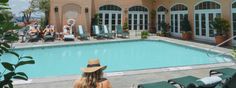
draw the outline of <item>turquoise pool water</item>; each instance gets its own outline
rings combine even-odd
[[[18,70],[23,70],[28,74],[30,78],[50,77],[81,74],[80,68],[85,67],[88,59],[95,58],[99,58],[102,65],[106,65],[109,67],[104,71],[109,72],[119,71],[134,70],[154,68],[158,68],[174,66],[183,66],[190,65],[207,64],[225,62],[231,61],[231,59],[226,57],[214,57],[214,58],[207,56],[206,51],[179,45],[166,42],[162,41],[157,41],[141,40],[139,41],[132,41],[120,42],[106,43],[84,44],[79,45],[47,47],[41,48],[23,49],[15,50],[22,55],[29,55],[33,56],[36,61],[36,65],[28,65],[21,68]],[[2,57],[13,58],[8,60],[16,59],[9,56],[4,56]],[[211,55],[215,55],[217,53],[211,53]],[[1,66],[0,70],[2,70]]]

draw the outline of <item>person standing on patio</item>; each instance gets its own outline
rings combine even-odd
[[[74,86],[74,88],[112,88],[110,82],[105,78],[103,78],[103,70],[106,69],[106,66],[101,66],[99,60],[97,59],[93,60],[89,60],[88,63],[87,68],[83,68],[82,71],[83,71],[83,75],[82,75],[81,79],[75,81]]]

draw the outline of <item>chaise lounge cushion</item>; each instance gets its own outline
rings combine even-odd
[[[74,39],[75,38],[74,35],[64,35],[64,39]]]
[[[217,84],[222,81],[222,78],[221,78],[217,76],[210,76],[212,77],[208,77],[202,78],[196,81],[199,81],[203,83],[205,84],[200,86],[204,87],[212,87],[216,85]]]

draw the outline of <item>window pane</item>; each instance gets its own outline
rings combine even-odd
[[[195,31],[196,35],[199,35],[199,15],[197,14],[195,14]]]
[[[209,27],[210,25],[209,30],[209,37],[214,37],[214,30],[211,25],[213,23],[214,19],[213,13],[210,13],[208,19],[209,17]]]
[[[178,33],[178,14],[175,14],[175,28],[174,28],[176,33]]]
[[[174,27],[173,29],[174,24],[174,20],[173,17],[174,19],[173,14],[171,14],[171,32],[174,32]]]
[[[201,18],[202,24],[201,22],[202,26],[201,24],[202,28],[202,33],[201,31],[202,35],[202,36],[206,36],[206,19],[205,14],[201,14],[201,16],[202,20]]]

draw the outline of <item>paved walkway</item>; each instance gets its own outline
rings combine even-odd
[[[131,86],[140,83],[156,82],[163,81],[167,81],[168,79],[185,76],[187,75],[191,75],[199,77],[205,77],[209,75],[209,70],[212,69],[226,67],[224,66],[229,67],[236,68],[236,66],[233,62],[231,63],[223,63],[220,65],[208,65],[192,67],[182,67],[187,69],[181,69],[173,70],[177,68],[166,68],[168,69],[172,69],[172,70],[160,69],[156,69],[130,72],[120,73],[116,73],[116,76],[110,74],[106,74],[106,76],[111,82],[113,86],[113,88],[131,88]],[[22,84],[17,84],[16,83],[15,88],[73,88],[73,82],[74,80],[79,78],[81,76],[69,76],[65,77],[47,78],[34,79],[30,82],[32,83]],[[105,40],[95,40],[93,39],[89,41],[62,42],[64,41],[49,42],[45,43],[44,42],[30,43],[17,43],[13,45],[17,48],[32,47],[45,46],[56,45],[54,44],[61,45],[87,43],[99,42],[110,41],[118,41],[127,40],[125,39]],[[205,44],[189,41],[186,41],[175,39],[163,37],[159,37],[153,36],[148,39],[155,40],[162,40],[178,44],[185,45],[192,47],[195,47],[207,50],[215,46],[211,45]],[[230,49],[217,47],[217,48],[212,51],[223,53],[227,52],[227,54],[231,54],[229,53],[233,51]],[[131,39],[140,39],[139,37],[131,36],[130,40]]]
[[[166,81],[169,79],[185,76],[190,75],[202,78],[202,77],[206,77],[209,76],[209,70],[212,69],[216,69],[214,68],[204,68],[200,69],[187,70],[175,71],[167,71],[151,73],[148,72],[146,73],[134,75],[124,75],[122,76],[106,77],[110,80],[113,87],[114,88],[130,88],[134,85],[138,84],[139,83],[146,83],[153,82]],[[73,88],[73,83],[76,78],[74,78],[70,80],[64,80],[48,82],[44,82],[28,84],[20,85],[16,85],[15,88]],[[234,66],[231,66],[229,67],[236,68],[235,64]]]

